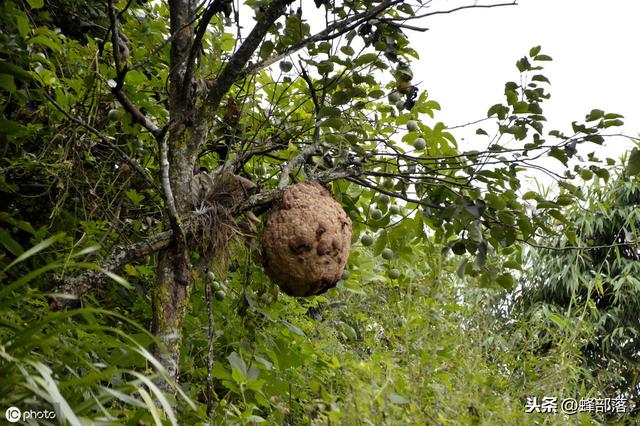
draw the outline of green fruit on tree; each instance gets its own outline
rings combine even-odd
[[[394,182],[392,178],[386,177],[383,181],[383,186],[388,189],[390,189],[394,187]]]
[[[416,138],[413,143],[413,147],[417,150],[422,150],[426,148],[426,141],[422,138]]]
[[[214,282],[215,280],[215,275],[212,271],[208,271],[206,276],[207,278],[210,282]]]
[[[405,108],[404,107],[405,102],[401,100],[395,104],[395,105],[398,110],[401,111]]]
[[[388,98],[390,102],[390,103],[397,104],[400,100],[401,102],[401,95],[397,92],[392,92],[389,96]],[[404,102],[403,103],[404,105]]]
[[[219,282],[215,281],[212,284],[212,286],[215,291],[222,290],[221,284]]]
[[[373,209],[370,216],[371,216],[371,218],[375,220],[379,220],[382,219],[383,215],[382,211],[378,209]]]
[[[414,120],[409,120],[407,123],[407,129],[410,131],[417,131],[419,130],[418,123]]]
[[[226,295],[224,291],[223,290],[219,290],[214,293],[214,296],[217,301],[222,301],[225,299],[225,295]]]
[[[378,197],[378,200],[381,205],[382,204],[386,205],[387,204],[390,202],[390,198],[387,194],[383,194]]]
[[[394,268],[392,269],[390,269],[387,274],[388,274],[389,278],[394,279],[395,279],[399,278],[400,274],[399,270]]]
[[[390,260],[393,259],[394,255],[394,251],[388,248],[386,248],[382,250],[381,254],[382,258],[386,260]]]
[[[413,77],[413,72],[411,68],[407,65],[405,63],[404,65],[400,65],[397,69],[395,75],[397,80],[400,81],[411,81]]]
[[[110,111],[109,109],[108,116],[109,120],[114,121],[118,121],[120,120],[122,116],[121,112],[117,109],[111,109]]]
[[[369,234],[366,234],[361,237],[361,243],[365,246],[370,246],[372,245],[374,241],[373,237]]]
[[[257,176],[263,176],[265,173],[266,175],[266,170],[265,166],[261,165],[259,165],[254,168],[254,171]]]
[[[350,275],[350,273],[349,271],[345,269],[342,274],[341,277],[342,280],[346,280],[349,279]]]
[[[397,205],[391,205],[389,209],[392,214],[399,214],[401,210],[399,206]]]
[[[285,61],[281,61],[279,64],[280,69],[284,72],[288,72],[292,70],[293,65],[291,62]]]

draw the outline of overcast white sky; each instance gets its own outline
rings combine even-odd
[[[442,111],[437,118],[450,126],[486,117],[487,108],[496,102],[504,102],[503,91],[505,82],[517,79],[516,60],[527,53],[529,48],[536,45],[542,45],[542,52],[552,56],[554,61],[547,64],[544,74],[551,80],[551,98],[543,106],[548,122],[546,130],[557,129],[570,131],[571,120],[581,120],[593,107],[625,115],[625,133],[636,137],[640,131],[640,80],[639,76],[640,68],[638,21],[640,17],[640,0],[518,0],[519,5],[489,9],[475,9],[431,17],[425,23],[430,29],[425,33],[411,33],[410,38],[422,57],[414,67],[422,88],[427,89],[431,98],[441,103]],[[607,155],[616,158],[632,145],[619,139],[611,142],[607,149]],[[437,0],[433,3],[439,9],[451,8],[461,3],[453,0]],[[467,136],[465,145],[472,142]]]

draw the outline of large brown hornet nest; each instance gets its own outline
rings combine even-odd
[[[268,276],[287,294],[293,296],[308,296],[320,294],[333,287],[339,279],[347,263],[352,237],[352,223],[343,209],[333,198],[330,192],[317,182],[305,182],[293,185],[285,191],[281,201],[270,213],[262,235],[262,249],[263,265]]]

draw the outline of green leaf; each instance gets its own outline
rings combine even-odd
[[[265,60],[273,51],[275,46],[273,42],[269,40],[265,41],[265,43],[264,41],[260,47],[259,54],[261,60]]]
[[[229,355],[227,356],[227,360],[228,360],[232,368],[236,370],[241,373],[244,379],[246,379],[248,371],[247,365],[240,355],[234,351]]]
[[[17,264],[25,260],[50,246],[64,237],[66,235],[63,233],[59,233],[51,237],[50,237],[34,246],[21,254],[8,265],[3,269],[3,272],[8,270]]]
[[[359,66],[362,65],[370,63],[374,61],[378,58],[378,54],[374,53],[367,53],[360,56],[356,59],[355,64]]]
[[[549,156],[554,158],[561,162],[564,166],[566,166],[568,161],[568,158],[564,150],[563,150],[556,148],[552,148],[549,152]]]
[[[522,58],[516,62],[516,65],[518,69],[520,72],[524,72],[530,69],[531,67],[530,63],[526,57],[524,57]]]
[[[529,110],[529,106],[527,102],[521,101],[519,101],[514,104],[513,108],[513,112],[516,114],[527,113]]]
[[[541,46],[537,45],[539,46],[532,47],[529,52],[529,56],[532,57],[538,55],[541,50]]]
[[[550,82],[547,77],[543,76],[545,75],[537,74],[539,75],[535,75],[532,77],[532,81],[538,81],[547,83],[551,83]]]
[[[489,207],[494,209],[495,210],[501,210],[505,208],[506,206],[506,201],[499,195],[495,193],[491,192],[486,194],[484,199],[489,206]]]
[[[0,229],[0,242],[12,255],[17,256],[21,255],[25,251],[20,244],[12,238],[12,237],[5,229]]]
[[[626,173],[631,176],[635,176],[640,174],[640,150],[635,146],[629,154],[627,162]]]
[[[29,22],[27,17],[24,13],[20,13],[15,16],[16,20],[16,23],[20,36],[24,38],[25,37],[29,34],[29,28],[30,30]]]
[[[350,56],[354,55],[355,52],[353,48],[349,46],[344,46],[340,48],[341,52],[348,56]]]
[[[500,286],[509,291],[513,290],[514,284],[514,280],[513,276],[509,273],[504,273],[497,277],[496,281]]]
[[[341,115],[341,111],[339,108],[331,106],[326,106],[322,108],[321,108],[317,116],[321,118],[326,117],[338,117]]]
[[[58,39],[50,38],[44,35],[39,35],[29,39],[28,44],[36,44],[44,46],[49,48],[55,52],[60,54],[62,47]]]
[[[44,5],[44,0],[27,0],[27,1],[29,5],[32,9],[38,9],[43,7]]]
[[[337,91],[339,92],[335,92],[332,96],[332,103],[335,105],[342,105],[346,104],[351,101],[352,98],[351,98],[350,94],[344,91]]]
[[[597,109],[593,109],[590,113],[586,115],[586,121],[595,121],[604,117],[604,111]]]
[[[306,335],[302,330],[289,322],[285,320],[281,320],[284,325],[293,333],[300,336],[305,337]]]
[[[505,262],[504,261],[503,267],[516,270],[522,271],[522,265],[518,262],[512,259]]]

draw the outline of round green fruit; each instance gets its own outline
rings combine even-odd
[[[350,273],[349,271],[345,269],[342,274],[341,277],[342,280],[346,280],[349,279],[350,275]]]
[[[117,109],[111,109],[110,111],[109,109],[108,116],[109,120],[113,121],[117,121],[121,119],[122,115],[120,111]]]
[[[417,150],[422,150],[426,148],[426,141],[422,138],[416,138],[413,143],[413,147]]]
[[[394,255],[394,251],[388,248],[386,248],[382,250],[381,254],[382,258],[386,260],[390,260],[393,259]]]
[[[288,72],[292,70],[293,66],[294,65],[290,62],[286,61],[281,61],[279,64],[280,69],[284,72]]]
[[[361,242],[364,246],[368,246],[367,247],[372,245],[374,241],[374,239],[370,234],[366,234],[361,237]]]
[[[217,301],[222,301],[224,300],[226,295],[224,291],[220,290],[219,290],[214,293],[214,296]]]
[[[212,284],[212,286],[215,291],[222,290],[221,284],[219,282],[215,281]]]
[[[399,278],[400,274],[399,270],[394,268],[392,269],[390,269],[387,274],[391,279],[395,279]]]
[[[389,96],[388,98],[390,102],[390,103],[397,104],[400,100],[401,102],[401,97],[400,93],[396,92],[392,92]],[[404,102],[403,103],[404,105]]]
[[[395,104],[395,105],[398,110],[401,111],[405,108],[404,107],[405,102],[401,100]]]
[[[258,176],[262,176],[266,174],[266,170],[265,166],[261,165],[259,165],[254,168],[254,173]]]
[[[211,282],[215,282],[215,275],[212,271],[208,271],[207,274],[207,279]]]
[[[414,120],[409,120],[407,123],[407,129],[410,131],[417,131],[419,130],[418,123]]]
[[[399,214],[401,211],[400,207],[397,205],[391,205],[389,208],[390,212],[393,214]]]
[[[379,203],[385,205],[389,203],[390,202],[390,198],[388,195],[384,194],[383,194],[378,197],[378,199]]]
[[[382,219],[383,215],[382,211],[378,209],[374,209],[371,213],[371,218],[374,220],[378,220]]]
[[[407,65],[402,65],[397,68],[396,73],[396,79],[400,81],[411,81],[413,77],[413,72],[411,68]]]

